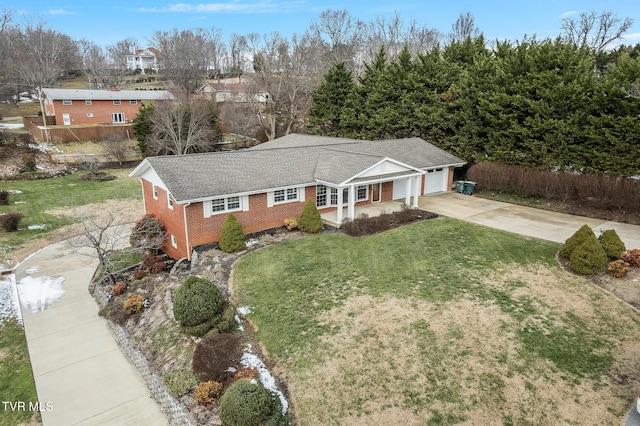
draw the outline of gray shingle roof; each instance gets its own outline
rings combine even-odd
[[[175,156],[149,157],[145,161],[158,175],[178,202],[193,201],[233,194],[264,192],[270,189],[309,184],[320,181],[338,184],[371,167],[386,157],[420,169],[452,165],[463,165],[464,161],[419,138],[381,141],[366,141],[293,134],[244,150]],[[140,175],[144,169],[144,161],[131,175]]]
[[[175,97],[169,91],[163,90],[124,90],[120,91],[73,89],[67,89],[45,88],[41,90],[49,99],[58,100],[146,100],[155,100],[174,99]]]

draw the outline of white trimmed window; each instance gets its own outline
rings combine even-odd
[[[137,104],[137,100],[130,100],[130,105],[135,105]]]
[[[242,202],[240,196],[234,196],[230,197],[213,199],[210,203],[211,209],[211,214],[233,211],[237,211],[242,209]]]
[[[113,104],[116,105],[121,105],[121,100],[113,100]]]
[[[92,100],[85,100],[85,105],[92,105]]]
[[[87,117],[90,118],[94,117],[93,116],[93,113],[87,113]]]
[[[158,192],[157,187],[156,185],[152,185],[152,190],[153,198],[157,200],[158,198]]]
[[[171,235],[171,245],[175,248],[177,248],[177,238],[173,235]]]
[[[167,193],[167,204],[169,209],[173,210],[174,205],[174,201],[171,195],[172,194]]]
[[[278,190],[274,191],[273,198],[274,204],[298,201],[299,199],[299,188],[290,188]]]
[[[327,204],[327,187],[324,185],[317,185],[316,188],[316,205],[319,207],[326,206]]]
[[[65,99],[62,101],[63,105],[72,105],[72,100],[68,99]]]
[[[369,197],[367,197],[368,187],[367,185],[361,185],[356,188],[356,197],[357,201],[360,201],[365,200]]]

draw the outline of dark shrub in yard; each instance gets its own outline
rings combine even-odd
[[[608,262],[607,255],[595,235],[591,235],[579,246],[572,251],[569,264],[570,268],[575,272],[582,275],[593,275],[603,272]]]
[[[612,260],[619,259],[621,255],[625,250],[625,246],[615,230],[607,230],[603,232],[601,242],[603,248],[608,258]]]
[[[192,366],[193,372],[198,379],[203,382],[212,381],[224,383],[233,377],[233,371],[231,368],[235,369],[240,361],[242,354],[241,346],[239,338],[235,334],[227,333],[221,333],[208,336],[201,340],[196,347],[193,357]]]
[[[320,232],[323,228],[323,223],[319,212],[313,200],[309,199],[305,204],[301,216],[298,221],[298,229],[299,229],[305,232],[315,233]]]
[[[278,397],[263,386],[259,380],[242,379],[233,383],[220,399],[220,418],[223,426],[252,426],[267,425],[274,426],[287,425],[288,421],[282,413],[282,404]]]
[[[173,308],[174,317],[182,326],[195,326],[210,320],[217,314],[221,312],[224,306],[224,298],[220,291],[214,284],[207,280],[196,276],[190,276],[184,280],[177,290],[175,296]]]
[[[219,246],[221,250],[228,253],[244,250],[246,246],[245,243],[246,238],[242,230],[242,226],[237,221],[233,214],[229,214],[221,229],[221,237],[219,242]]]
[[[18,212],[11,212],[0,215],[0,226],[4,231],[9,232],[13,232],[18,230],[19,224],[23,217],[23,214]]]
[[[9,197],[10,193],[9,192],[4,190],[0,190],[0,205],[8,205],[9,203]]]
[[[421,210],[409,208],[405,206],[401,211],[390,213],[385,213],[375,217],[370,217],[363,215],[353,220],[344,222],[341,227],[342,231],[351,236],[359,236],[370,235],[388,230],[401,225],[414,222],[420,220],[435,218],[436,214]]]
[[[570,259],[573,251],[591,236],[595,237],[595,235],[589,226],[585,224],[568,239],[562,247],[561,250],[562,255],[567,259]]]

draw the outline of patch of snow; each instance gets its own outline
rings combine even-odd
[[[34,266],[26,269],[25,272],[27,275],[31,275],[39,270],[39,268],[38,266]]]
[[[241,319],[240,319],[236,314],[234,318],[237,324],[238,324],[238,328],[240,331],[244,331],[244,327],[243,327]]]
[[[6,275],[7,279],[0,280],[0,326],[6,320],[14,318],[22,325],[22,321],[18,299],[18,295],[15,283],[15,274]]]
[[[255,245],[258,244],[259,244],[259,240],[255,239],[250,239],[252,240],[247,241],[245,245],[246,247],[250,247]]]
[[[26,204],[26,201],[17,201],[15,202],[13,203],[15,204]]]
[[[13,194],[15,195],[20,194],[23,192],[19,190],[7,190],[8,193]]]
[[[5,129],[16,129],[23,128],[24,126],[23,124],[15,123],[0,123],[0,128]]]
[[[48,145],[36,144],[28,144],[28,147],[32,149],[36,149],[37,150],[45,153],[51,151],[58,152],[62,152],[59,148],[52,146]]]
[[[65,292],[62,288],[62,284],[65,278],[63,277],[53,277],[45,276],[36,278],[28,276],[19,281],[17,287],[20,300],[23,306],[35,313],[44,310],[62,297]]]
[[[247,368],[255,368],[259,371],[260,380],[265,387],[276,394],[280,398],[282,405],[282,411],[284,415],[288,409],[288,402],[282,392],[278,389],[274,378],[261,360],[254,354],[245,351],[242,356],[240,363]]]
[[[250,308],[251,307],[246,306],[242,306],[237,309],[237,312],[241,314],[242,315],[246,315],[252,312]]]
[[[29,225],[27,228],[30,230],[44,230],[49,228],[49,225],[47,224],[37,224],[33,225]]]

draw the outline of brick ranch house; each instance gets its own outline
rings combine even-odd
[[[229,213],[233,213],[246,234],[254,233],[283,226],[283,219],[300,216],[306,200],[313,199],[321,213],[335,211],[338,223],[355,217],[355,207],[373,203],[401,200],[412,207],[417,207],[420,195],[450,190],[453,182],[453,169],[466,163],[462,160],[419,138],[375,141],[368,141],[297,134],[292,134],[245,150],[174,156],[147,157],[129,175],[141,178],[145,213],[153,215],[161,220],[167,229],[168,237],[164,251],[172,257],[190,259],[194,247],[219,241],[221,228]],[[342,211],[346,205],[346,216]]]
[[[176,98],[170,92],[163,90],[101,90],[67,89],[44,88],[42,90],[45,113],[46,117],[55,117],[55,125],[62,125],[66,126],[75,125],[121,124],[132,122],[145,102],[162,101]]]

